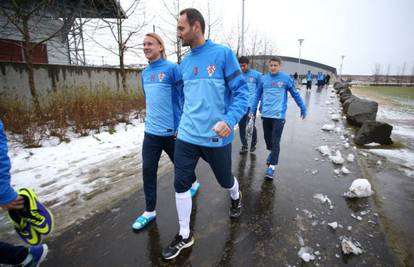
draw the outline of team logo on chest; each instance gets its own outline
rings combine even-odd
[[[254,78],[253,77],[249,77],[249,81],[252,82],[254,81]]]
[[[152,73],[150,79],[152,82],[155,81],[155,75],[156,74]]]
[[[271,81],[271,87],[275,87],[275,82],[273,81]]]
[[[209,77],[212,77],[215,72],[216,68],[217,67],[213,64],[211,64],[207,66],[207,70]]]
[[[158,74],[158,78],[160,82],[162,82],[165,76],[163,72],[161,72]]]
[[[278,81],[278,86],[280,89],[283,85],[283,81]]]
[[[198,68],[196,65],[194,68],[194,76],[197,76],[198,74]]]

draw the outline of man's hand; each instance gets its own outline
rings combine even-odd
[[[302,109],[301,112],[301,114],[300,115],[302,119],[306,119],[305,118],[307,114],[306,109]]]
[[[10,202],[5,204],[1,204],[0,206],[1,208],[9,210],[10,209],[22,209],[24,206],[24,198],[21,196],[17,196],[16,199]]]
[[[226,137],[230,135],[231,131],[231,130],[228,126],[224,121],[220,121],[216,123],[212,129],[219,137]]]

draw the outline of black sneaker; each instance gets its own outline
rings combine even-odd
[[[242,202],[241,204],[242,194],[239,190],[239,198],[236,200],[231,199],[230,216],[232,218],[238,218],[241,214]]]
[[[194,244],[194,239],[192,234],[191,232],[189,236],[187,239],[183,239],[183,237],[178,234],[177,234],[172,242],[162,251],[162,255],[164,259],[169,260],[174,258],[178,256],[182,249],[190,247]]]
[[[250,151],[250,153],[252,153],[256,150],[256,146],[251,146]]]
[[[241,148],[239,153],[242,154],[246,154],[248,151],[248,147],[246,146],[242,146],[242,148]]]

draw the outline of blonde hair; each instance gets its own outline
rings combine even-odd
[[[151,37],[155,39],[160,44],[163,49],[161,52],[161,57],[165,59],[167,58],[165,50],[165,46],[164,42],[160,36],[154,32],[150,32],[152,33],[147,33],[145,36]]]

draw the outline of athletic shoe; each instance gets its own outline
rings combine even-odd
[[[190,192],[191,192],[191,196],[192,198],[196,196],[201,186],[200,182],[199,184],[198,182],[197,185],[195,188],[191,187]]]
[[[269,166],[270,164],[271,154],[270,152],[266,160],[266,165]]]
[[[251,146],[250,150],[250,154],[251,153],[255,152],[256,148],[256,146]]]
[[[265,176],[266,179],[270,179],[273,180],[274,170],[275,169],[273,169],[269,167],[268,167],[266,171]]]
[[[54,218],[52,212],[44,206],[39,202],[37,197],[33,190],[25,188],[23,188],[18,191],[18,194],[24,198],[24,207],[22,210],[18,210],[18,212],[23,219],[27,221],[30,225],[32,227],[39,233],[45,235],[49,234],[53,230],[54,226]]]
[[[26,264],[19,266],[28,267],[36,267],[40,266],[40,264],[46,257],[48,253],[48,246],[45,244],[41,245],[35,246],[29,248],[29,255],[32,257],[30,262]]]
[[[248,151],[248,147],[246,146],[242,146],[239,153],[242,154],[246,154]]]
[[[140,230],[150,223],[152,221],[156,219],[156,216],[152,216],[148,218],[142,215],[138,217],[132,225],[133,230],[137,231]]]
[[[162,251],[162,255],[164,259],[169,260],[174,258],[178,256],[182,249],[190,247],[194,244],[194,239],[192,233],[190,233],[189,237],[185,240],[181,235],[177,234],[172,242]]]
[[[241,214],[242,202],[241,204],[242,194],[239,190],[239,198],[236,200],[231,199],[230,213],[230,217],[233,218],[238,218]]]

